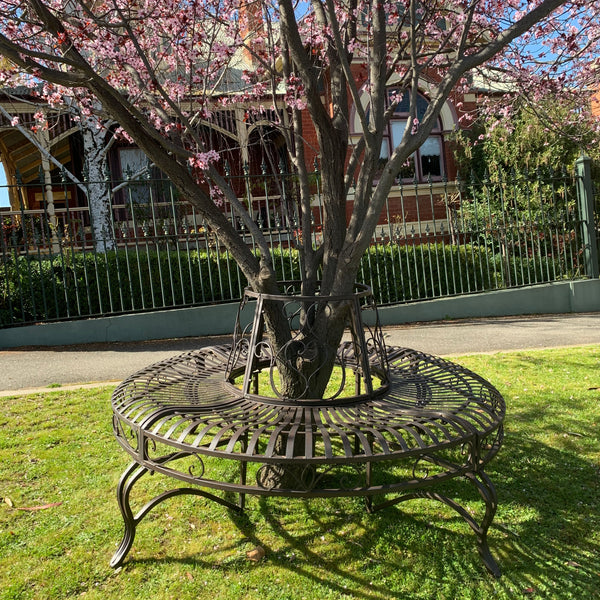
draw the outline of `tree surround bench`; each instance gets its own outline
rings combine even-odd
[[[498,391],[482,377],[452,362],[411,349],[386,346],[369,288],[360,287],[351,297],[336,298],[293,295],[269,296],[247,291],[240,305],[232,345],[201,348],[152,365],[122,381],[112,396],[113,424],[116,439],[133,460],[118,483],[117,496],[125,527],[123,539],[111,561],[113,568],[121,565],[132,545],[139,522],[155,507],[167,498],[183,494],[198,495],[237,511],[244,511],[246,495],[281,496],[293,498],[363,496],[369,512],[417,498],[426,498],[443,502],[461,515],[475,533],[477,549],[489,573],[500,577],[500,568],[488,549],[487,534],[497,508],[496,489],[483,469],[502,446],[505,403]],[[327,302],[348,302],[348,339],[342,341],[335,356],[334,381],[322,398],[288,398],[281,394],[277,371],[282,351],[274,349],[264,329],[263,303],[279,301],[294,331],[303,333],[290,340],[306,353],[313,351],[305,325],[307,313],[324,309]],[[156,496],[134,514],[129,500],[133,487],[145,474],[159,473],[178,482],[176,486]],[[440,484],[458,477],[474,486],[483,502],[483,516],[478,520],[456,500],[441,493]],[[365,325],[364,314],[371,314],[370,325]]]

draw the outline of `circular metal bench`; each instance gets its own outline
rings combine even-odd
[[[233,346],[220,346],[193,351],[152,365],[125,380],[112,395],[113,423],[116,438],[133,460],[120,479],[117,495],[125,526],[124,537],[111,562],[112,567],[120,566],[132,545],[137,525],[149,511],[165,499],[180,494],[197,494],[235,510],[244,510],[245,494],[296,497],[365,496],[369,512],[415,498],[429,498],[443,502],[458,512],[476,533],[477,547],[487,569],[497,577],[501,572],[487,545],[487,532],[496,511],[496,490],[483,469],[502,445],[505,404],[497,390],[480,376],[449,361],[406,348],[386,347],[377,322],[357,346],[356,339],[341,344],[335,361],[342,373],[341,390],[353,374],[357,385],[350,396],[336,392],[328,399],[296,399],[259,395],[258,375],[274,365],[255,321],[244,333],[239,316]],[[156,496],[134,516],[129,500],[133,486],[146,473],[161,473],[184,484]],[[484,504],[483,516],[479,521],[458,502],[438,492],[440,483],[460,476],[475,486]],[[260,320],[262,298],[258,298],[255,313]],[[220,491],[239,494],[237,503]],[[377,505],[373,497],[382,498]]]

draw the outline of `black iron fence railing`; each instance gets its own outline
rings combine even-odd
[[[111,183],[85,183],[86,192],[67,183],[44,187],[41,183],[10,187],[11,209],[0,209],[0,327],[104,315],[181,307],[240,299],[245,281],[229,253],[191,205],[164,179]],[[499,176],[482,181],[465,179],[424,184],[401,182],[391,191],[358,277],[372,287],[379,304],[398,303],[569,279],[597,277],[598,255],[589,249],[597,245],[592,184],[585,186],[587,174],[581,169],[576,173],[542,173]],[[240,196],[268,240],[281,279],[296,279],[299,275],[297,194],[293,175],[271,175],[242,175],[236,183]],[[321,215],[319,173],[313,173],[313,243],[319,244]],[[234,210],[222,208],[251,248],[255,242]]]

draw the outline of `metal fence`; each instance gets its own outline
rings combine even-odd
[[[16,186],[10,193],[17,210],[1,210],[0,261],[0,327],[197,305],[239,299],[246,282],[227,250],[189,203],[179,197],[168,181],[147,179],[95,184],[103,187],[105,213],[87,208],[92,184],[87,195],[65,182],[46,188],[41,183]],[[589,207],[594,198],[584,197],[581,174],[555,173],[514,174],[478,181],[399,182],[391,192],[358,277],[372,287],[381,305],[593,276],[589,255],[590,220]],[[270,244],[279,277],[285,280],[299,276],[299,258],[296,249],[298,226],[295,179],[290,175],[245,174],[233,182]],[[319,173],[313,173],[313,241],[319,244],[321,211]],[[250,247],[255,243],[234,211],[223,209]]]

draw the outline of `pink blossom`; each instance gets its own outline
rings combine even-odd
[[[217,162],[219,159],[219,154],[214,150],[210,150],[207,152],[199,152],[195,154],[188,159],[189,164],[194,168],[196,168],[202,171],[206,171],[210,167],[211,163]]]
[[[59,18],[64,28],[55,35],[42,29],[35,18],[23,19],[23,0],[1,0],[0,5],[0,33],[21,51],[15,57],[27,66],[19,69],[10,63],[0,65],[0,83],[5,87],[22,85],[53,108],[72,102],[84,118],[95,115],[98,109],[88,90],[63,87],[54,82],[39,89],[46,68],[60,75],[77,75],[77,68],[64,57],[72,46],[89,64],[90,69],[127,102],[130,113],[141,119],[149,134],[179,146],[182,158],[197,172],[205,172],[220,159],[215,150],[199,150],[196,126],[207,123],[222,128],[222,115],[240,109],[251,127],[253,120],[269,121],[278,128],[284,121],[291,141],[297,133],[288,122],[286,109],[306,110],[316,97],[341,122],[348,124],[353,94],[336,104],[327,85],[330,61],[343,54],[360,75],[358,94],[374,94],[378,89],[373,78],[377,10],[383,8],[387,16],[386,47],[377,58],[395,77],[390,83],[399,92],[388,100],[400,103],[403,93],[418,79],[423,94],[431,99],[439,89],[438,82],[453,77],[457,97],[454,106],[462,123],[470,124],[476,115],[466,112],[460,94],[472,93],[473,81],[494,91],[485,102],[478,100],[477,107],[507,124],[517,103],[536,103],[551,94],[559,100],[576,97],[578,108],[586,105],[594,91],[600,88],[600,2],[589,0],[566,0],[558,9],[475,70],[458,74],[452,69],[466,57],[475,57],[492,40],[499,40],[544,0],[460,0],[456,2],[419,1],[417,22],[410,23],[409,1],[376,3],[360,0],[350,13],[347,1],[315,2],[311,4],[324,12],[308,10],[298,22],[301,46],[312,68],[324,74],[326,92],[311,95],[314,83],[295,73],[284,72],[282,57],[287,56],[277,3],[260,0],[250,3],[265,22],[245,14],[242,0],[101,0],[86,4],[80,15],[71,6],[83,5],[62,0],[38,0]],[[428,121],[415,119],[410,124],[411,134],[422,133]],[[353,82],[344,80],[341,74],[339,88],[350,93]],[[136,15],[124,27],[123,19],[134,5]],[[43,112],[37,111],[35,127],[45,126]],[[255,53],[252,60],[239,48],[242,42]],[[346,45],[340,49],[334,44],[338,32]],[[124,130],[117,130],[120,136],[132,139]],[[308,7],[298,4],[298,12]]]

